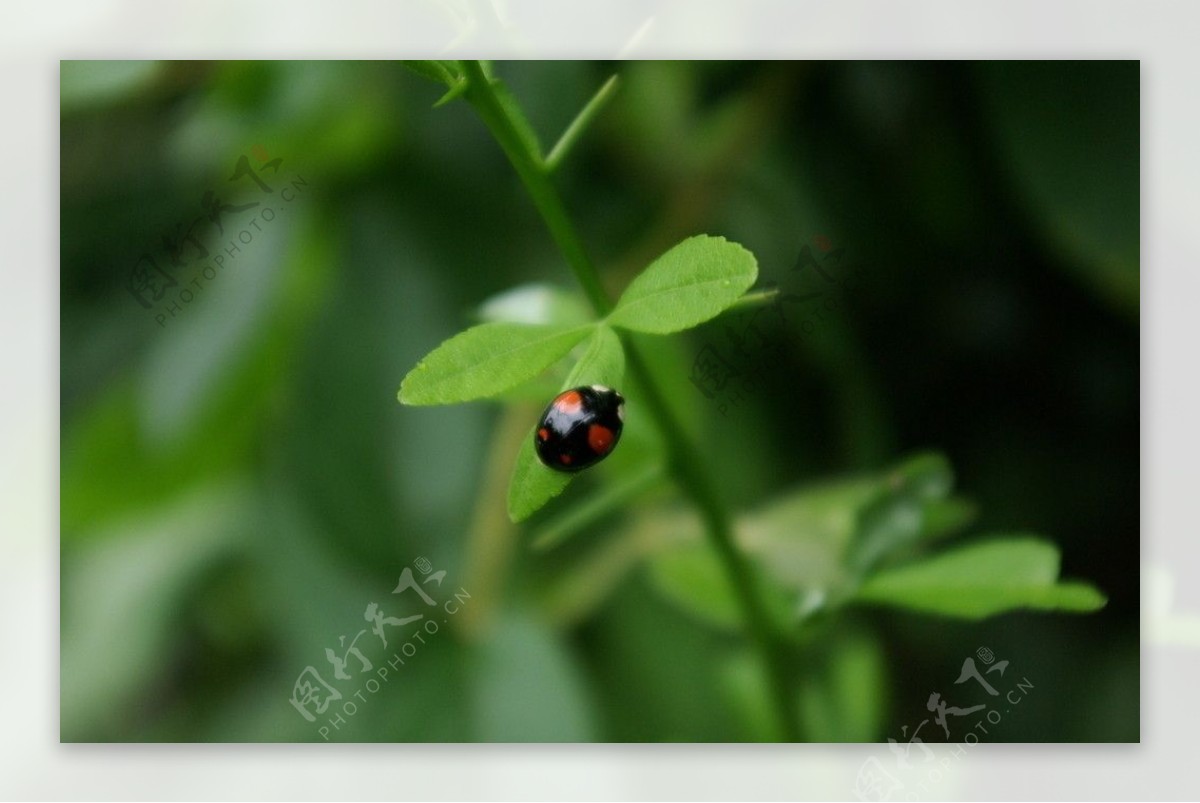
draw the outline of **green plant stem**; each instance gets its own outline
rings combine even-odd
[[[720,559],[739,602],[750,636],[762,656],[779,717],[781,733],[786,741],[798,741],[796,700],[792,681],[790,644],[774,630],[750,564],[734,542],[731,516],[697,449],[692,443],[634,345],[626,340],[627,367],[644,394],[643,404],[657,424],[667,445],[669,465],[678,483],[700,511],[708,537]],[[479,62],[462,62],[469,85],[463,97],[473,106],[508,157],[598,316],[604,317],[614,308],[553,184],[541,154],[531,153],[508,109],[502,104]]]
[[[552,173],[568,154],[587,128],[615,93],[618,82],[617,76],[613,75],[601,87],[570,124],[544,160],[546,170]]]
[[[542,217],[597,314],[603,318],[614,306],[602,287],[598,273],[594,270],[563,206],[550,180],[540,154],[531,153],[508,112],[500,102],[480,64],[474,61],[463,61],[463,66],[469,85],[463,96],[476,110],[510,160]]]

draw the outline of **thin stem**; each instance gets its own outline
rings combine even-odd
[[[790,667],[790,647],[775,632],[749,562],[734,543],[731,518],[716,485],[634,344],[626,340],[627,368],[644,393],[643,406],[656,421],[667,445],[669,466],[679,484],[701,512],[708,537],[718,555],[736,595],[753,642],[761,654],[778,711],[781,731],[787,741],[798,741],[796,711]],[[607,316],[613,306],[552,182],[539,154],[530,152],[509,111],[501,102],[479,63],[466,60],[463,65],[469,84],[464,97],[474,107],[508,157],[598,316]]]
[[[759,307],[775,302],[779,295],[780,291],[776,288],[769,289],[745,293],[741,298],[728,308],[724,314],[737,311]]]
[[[609,101],[615,92],[618,82],[618,75],[613,75],[600,88],[569,125],[544,161],[546,171],[553,172],[567,155],[587,127]]]
[[[464,61],[463,65],[469,84],[464,97],[476,110],[508,157],[593,307],[599,316],[606,316],[613,304],[605,292],[568,217],[542,165],[540,155],[530,152],[508,112],[500,102],[480,64],[474,61]]]

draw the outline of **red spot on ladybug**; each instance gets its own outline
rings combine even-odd
[[[572,462],[572,458],[570,454],[566,453],[562,453],[560,456],[560,460],[564,465],[568,465]]]
[[[567,415],[574,415],[580,412],[583,404],[583,400],[579,392],[572,390],[559,395],[555,401],[554,406],[561,412]]]
[[[543,427],[539,429],[537,433],[539,440],[544,441],[548,439],[549,435],[547,429]]]
[[[606,427],[599,424],[593,424],[588,428],[587,439],[588,444],[592,451],[599,455],[604,455],[611,449],[613,442],[613,432]]]

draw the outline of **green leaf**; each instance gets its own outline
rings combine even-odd
[[[912,544],[934,530],[934,525],[945,526],[943,520],[931,521],[929,516],[947,512],[940,507],[953,488],[954,476],[949,461],[939,453],[923,453],[908,459],[884,474],[878,495],[858,512],[854,537],[847,552],[846,566],[862,575],[887,557]]]
[[[843,554],[854,530],[857,510],[876,494],[881,481],[876,477],[843,479],[784,493],[759,510],[739,518],[737,528],[740,544],[760,560],[766,574],[782,587],[797,595],[795,618],[810,615],[839,595],[838,590],[848,585],[847,574],[842,564]]]
[[[649,564],[652,581],[660,593],[679,607],[701,620],[725,630],[737,630],[743,622],[735,594],[716,555],[702,543],[697,542],[656,555]]]
[[[611,325],[654,334],[666,334],[690,328],[714,317],[736,302],[757,278],[757,264],[754,255],[746,249],[721,237],[701,235],[686,239],[659,257],[632,282],[621,297],[608,319]]]
[[[563,378],[566,374],[566,367],[557,364],[533,378],[497,394],[490,399],[501,403],[518,402],[526,402],[532,404],[545,404],[547,400],[552,398],[559,393]]]
[[[925,500],[940,499],[946,497],[954,486],[954,474],[948,459],[943,454],[931,452],[919,454],[906,460],[891,471],[886,479],[893,488],[903,488],[913,493],[918,499]]]
[[[764,507],[747,517],[756,544],[776,540],[813,542],[829,549],[832,555],[839,555],[853,535],[857,512],[878,494],[881,483],[876,476],[859,477],[855,476],[825,481],[781,492]]]
[[[771,743],[784,741],[775,711],[769,681],[759,656],[743,648],[718,665],[718,680],[722,694],[740,730],[740,741],[766,742]]]
[[[536,326],[508,323],[486,323],[469,329],[444,342],[409,372],[403,381],[399,393],[399,401],[411,405],[447,404],[494,396],[531,378],[562,357],[592,330],[591,326],[540,325]]]
[[[735,590],[728,580],[726,569],[715,552],[703,541],[694,541],[671,549],[654,556],[649,563],[650,577],[660,593],[684,611],[709,624],[725,630],[737,631],[745,625]],[[792,597],[762,573],[755,561],[754,567],[759,589],[769,613],[774,621],[785,624],[795,620]]]
[[[624,376],[625,361],[623,347],[617,334],[607,326],[599,325],[588,340],[584,354],[569,374],[563,386],[564,390],[583,385],[600,384],[615,388],[620,387]]]
[[[922,612],[967,619],[978,619],[1018,609],[1057,610],[1084,612],[1097,610],[1106,604],[1106,597],[1091,585],[1080,582],[1059,583],[1059,550],[1052,544],[1033,537],[1019,536],[968,545],[919,562],[881,572],[868,580],[859,588],[855,596],[858,601],[911,609]]]
[[[532,428],[519,449],[509,489],[507,502],[509,518],[515,523],[525,520],[566,488],[573,476],[569,474],[552,470],[543,465],[537,457],[534,448],[534,432]]]
[[[826,646],[810,651],[814,665],[799,685],[799,715],[806,741],[817,742],[859,743],[878,740],[885,725],[886,703],[884,691],[889,688],[883,651],[876,638],[859,630],[842,626],[833,635]]]
[[[922,532],[923,518],[923,507],[920,499],[907,488],[886,490],[857,513],[854,539],[848,550],[845,563],[849,569],[858,574],[864,574],[889,555],[916,542]]]
[[[934,541],[954,534],[966,528],[977,517],[977,509],[975,504],[961,497],[953,496],[946,499],[927,501],[923,506],[923,524],[921,538],[922,542]]]
[[[161,681],[163,656],[174,654],[185,638],[177,626],[191,597],[195,597],[201,579],[241,554],[254,521],[262,514],[251,486],[228,478],[203,485],[165,504],[141,511],[91,535],[87,544],[77,545],[63,567],[60,692],[62,738],[66,741],[95,741],[98,734],[119,733],[128,711],[151,684]],[[206,610],[214,600],[204,600]]]

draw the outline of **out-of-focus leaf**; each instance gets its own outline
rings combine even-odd
[[[921,500],[938,499],[944,498],[953,489],[954,481],[953,470],[948,459],[943,455],[936,453],[922,453],[906,460],[889,472],[886,481],[892,487],[905,489]]]
[[[98,526],[164,503],[188,486],[201,486],[237,468],[264,435],[263,417],[275,404],[275,387],[295,370],[303,338],[296,335],[309,324],[328,281],[335,242],[328,225],[307,215],[288,248],[282,265],[274,266],[270,248],[245,255],[255,270],[278,275],[269,299],[255,298],[252,313],[241,298],[227,303],[227,290],[261,298],[263,277],[255,275],[221,276],[201,298],[149,348],[142,373],[112,383],[82,415],[64,421],[62,464],[62,522],[64,538],[103,536],[117,531]],[[244,329],[249,311],[256,338],[240,331],[230,342],[230,331]],[[169,387],[172,378],[189,393]],[[209,351],[222,352],[215,361]]]
[[[399,393],[399,401],[411,405],[448,404],[493,396],[531,378],[562,357],[592,329],[588,326],[528,325],[508,323],[486,323],[471,328],[444,342],[415,366],[403,380]]]
[[[683,610],[710,624],[722,629],[737,630],[745,625],[735,590],[728,580],[726,570],[714,551],[704,542],[696,541],[670,549],[654,556],[649,564],[651,578],[661,593]],[[768,612],[777,622],[785,623],[793,619],[791,597],[760,572],[756,571],[759,590],[768,608]]]
[[[608,320],[612,325],[648,333],[665,334],[687,329],[714,317],[737,301],[756,279],[758,270],[754,255],[745,248],[722,237],[699,235],[687,239],[667,251],[636,277],[622,295]]]
[[[786,603],[777,606],[787,627],[825,608],[842,604],[854,591],[863,572],[886,555],[890,559],[905,554],[905,550],[963,527],[973,514],[973,507],[948,495],[953,479],[948,462],[940,455],[922,453],[885,472],[833,481],[787,493],[759,510],[738,517],[735,525],[738,543],[754,559],[773,594]],[[689,573],[715,569],[695,556],[672,557],[668,554],[653,559],[658,587],[678,601],[689,595],[683,587]],[[698,600],[684,602],[706,619],[727,626],[736,610],[735,600],[720,592],[705,589]],[[686,530],[675,524],[679,536],[699,540],[698,526]]]
[[[1068,258],[1067,264],[1116,306],[1136,316],[1140,292],[1139,93],[1140,67],[1137,61],[1079,62],[1022,61],[981,64],[986,112],[990,115],[1002,161],[1021,200],[1028,206],[1030,222],[1041,227],[1042,234]]]
[[[832,480],[804,486],[778,495],[751,518],[766,527],[773,528],[783,537],[799,537],[829,542],[839,548],[845,546],[855,526],[855,513],[878,492],[880,480],[872,475]]]
[[[840,628],[830,639],[825,650],[807,652],[821,662],[817,668],[806,675],[806,680],[799,686],[800,708],[799,714],[805,739],[816,742],[868,742],[878,740],[884,725],[887,681],[883,653],[877,641],[865,633],[849,628]]]
[[[204,415],[266,344],[264,332],[271,325],[279,326],[292,300],[285,295],[296,288],[296,276],[287,274],[305,258],[296,247],[310,245],[315,238],[294,219],[281,216],[265,227],[237,259],[236,266],[226,269],[211,281],[200,284],[191,303],[183,306],[184,313],[157,332],[148,351],[139,389],[141,412],[147,437],[154,442],[177,443],[201,423]]]
[[[724,574],[724,570],[717,557],[701,543],[694,543],[683,547],[677,547],[654,557],[650,563],[650,573],[656,587],[667,598],[684,610],[700,619],[723,629],[736,630],[744,623],[733,590]]]
[[[945,499],[927,501],[922,505],[923,521],[921,543],[933,541],[959,532],[976,519],[977,509],[975,504],[959,497],[950,497]]]
[[[761,568],[763,585],[770,589],[774,609],[786,627],[818,609],[849,585],[850,579],[842,565],[842,555],[853,534],[859,508],[878,493],[881,481],[875,477],[861,477],[826,483],[784,495],[761,510],[739,517],[735,524],[737,541]],[[651,575],[658,589],[673,601],[711,623],[727,628],[740,621],[739,609],[715,556],[704,547],[699,523],[689,517],[656,524],[651,520],[642,524],[671,532],[683,545],[651,557]],[[693,578],[702,585],[689,586]]]
[[[567,652],[549,629],[526,616],[511,614],[496,622],[479,648],[474,714],[475,740],[483,742],[585,742],[594,739],[594,725],[582,679]]]
[[[878,563],[885,555],[915,542],[920,534],[923,518],[921,502],[911,493],[904,489],[888,490],[881,494],[859,513],[854,541],[847,555],[846,564],[854,571],[862,574]]]
[[[782,738],[779,728],[767,677],[760,657],[747,651],[741,651],[729,657],[721,667],[719,677],[724,694],[742,732],[742,740],[757,742],[776,742]]]
[[[532,283],[519,286],[493,296],[483,302],[479,308],[479,316],[485,322],[503,322],[529,324],[560,324],[581,325],[590,321],[592,316],[587,305],[579,295],[550,284]]]
[[[885,491],[885,479],[878,475],[867,475],[828,482],[800,489],[782,496],[764,508],[739,519],[738,530],[741,544],[760,559],[766,573],[795,596],[793,619],[804,618],[829,605],[840,601],[853,585],[853,574],[846,565],[846,555],[856,535],[862,512]]]
[[[62,739],[69,741],[89,739],[98,727],[112,727],[121,720],[125,707],[134,704],[137,694],[165,669],[160,660],[177,634],[172,621],[186,597],[190,585],[205,568],[234,551],[250,525],[252,502],[246,488],[232,483],[203,488],[162,509],[151,511],[118,527],[119,532],[91,540],[63,564],[62,666],[61,673]]]
[[[1058,582],[1060,551],[1052,544],[1034,537],[1016,536],[963,546],[937,556],[881,572],[867,580],[856,592],[855,600],[967,619],[978,619],[1018,609],[1054,610],[1085,612],[1097,610],[1106,604],[1105,596],[1089,584],[1080,582]]]
[[[929,452],[910,458],[885,474],[878,495],[858,512],[855,536],[847,552],[846,563],[850,569],[861,574],[877,564],[884,556],[911,545],[919,539],[926,530],[925,511],[936,502],[945,499],[953,487],[953,472],[946,457]]]

